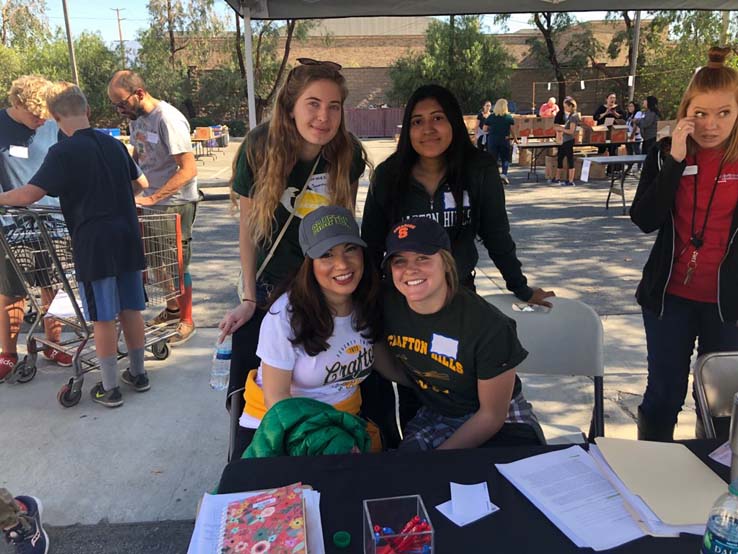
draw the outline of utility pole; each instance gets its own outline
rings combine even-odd
[[[67,6],[66,0],[62,0],[63,9],[65,24],[68,46],[71,67],[73,80],[76,85],[79,86],[79,81],[75,54],[74,49],[73,40],[70,28]]]
[[[119,40],[121,53],[122,63],[122,68],[125,69],[126,65],[126,57],[124,44],[121,23],[120,11],[124,10],[126,8],[111,8],[112,11],[116,11],[118,27],[119,35]]]

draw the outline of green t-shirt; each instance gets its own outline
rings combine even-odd
[[[506,139],[509,135],[510,129],[514,124],[514,120],[511,114],[506,114],[502,116],[492,114],[485,120],[484,124],[488,126],[488,137],[500,140]]]
[[[259,247],[257,254],[257,271],[289,216],[295,210],[295,215],[268,265],[259,280],[274,285],[279,284],[289,273],[299,267],[304,258],[299,243],[298,233],[301,220],[304,216],[321,206],[330,204],[330,195],[328,189],[328,163],[322,156],[304,192],[298,197],[315,163],[315,159],[308,161],[298,161],[287,179],[286,185],[276,212],[276,222],[273,228],[271,242],[268,248]],[[233,186],[233,191],[243,196],[250,196],[253,186],[253,171],[247,162],[245,153],[237,160],[236,175]],[[353,137],[354,149],[350,173],[350,183],[358,180],[366,167],[361,146],[358,140]],[[259,126],[246,137],[247,142],[256,133],[266,132],[266,128]]]
[[[384,315],[385,337],[392,353],[404,363],[408,375],[416,385],[416,391],[424,404],[443,415],[457,417],[473,413],[479,409],[478,380],[490,379],[518,366],[529,355],[517,339],[515,322],[479,296],[462,287],[449,304],[434,314],[418,314],[411,310],[403,296],[393,286],[387,286],[384,296]],[[521,393],[521,385],[517,375],[512,398]]]

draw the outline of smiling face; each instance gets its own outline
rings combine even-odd
[[[335,137],[341,123],[343,111],[341,89],[335,82],[327,80],[318,80],[312,82],[305,87],[296,101],[290,116],[294,119],[296,127],[301,137],[307,144],[321,147],[327,144]]]
[[[723,147],[730,137],[738,116],[738,106],[733,90],[723,90],[697,94],[693,97],[687,109],[687,116],[695,118],[695,130],[692,137],[699,146],[706,149]]]
[[[344,243],[335,246],[319,258],[313,260],[313,272],[317,282],[330,306],[339,306],[349,299],[357,287],[363,274],[364,264],[363,250],[360,246],[349,243]]]
[[[451,143],[453,135],[452,127],[438,101],[432,98],[428,98],[418,102],[413,109],[410,121],[410,130],[409,134],[411,145],[420,157],[433,159],[444,155]]]
[[[448,286],[443,260],[439,252],[429,255],[413,252],[400,252],[391,257],[390,264],[393,282],[398,291],[406,298],[411,308],[418,312],[425,313],[431,313],[441,308],[445,303],[448,291]]]

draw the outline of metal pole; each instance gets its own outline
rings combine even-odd
[[[121,24],[120,11],[124,9],[118,8],[111,8],[111,10],[116,11],[119,35],[119,40],[122,60],[122,68],[125,69],[126,65],[126,58],[122,30]]]
[[[69,20],[66,0],[62,0],[63,9],[65,24],[68,46],[73,82],[79,87],[79,81],[73,42]]]
[[[247,83],[247,95],[249,122],[249,129],[253,129],[257,126],[256,118],[255,95],[254,76],[253,57],[252,40],[251,17],[251,9],[242,1],[241,7],[242,7],[244,23],[244,43]]]
[[[629,101],[633,102],[636,82],[637,61],[638,59],[640,35],[641,17],[641,13],[639,9],[635,15],[635,19],[633,31],[632,54],[632,58],[630,61],[630,67],[629,76],[632,76],[632,83],[629,87],[628,96]]]

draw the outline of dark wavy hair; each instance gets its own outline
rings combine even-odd
[[[410,138],[411,117],[417,103],[426,99],[434,99],[439,103],[452,129],[452,141],[444,155],[446,164],[446,176],[457,207],[457,226],[461,226],[463,209],[464,172],[468,163],[476,158],[490,155],[475,148],[470,139],[461,108],[455,96],[443,86],[433,84],[422,86],[415,90],[409,99],[404,112],[401,131],[396,151],[387,160],[396,176],[396,181],[390,186],[384,210],[390,216],[391,224],[399,222],[405,214],[401,214],[402,200],[408,195],[412,168],[417,163],[419,156],[412,146]]]
[[[312,258],[306,256],[298,269],[279,286],[271,296],[271,306],[283,293],[287,292],[290,306],[290,322],[293,333],[292,345],[301,346],[309,356],[315,356],[329,348],[328,340],[334,333],[334,317],[323,292],[314,275]],[[352,295],[353,303],[353,328],[365,338],[375,343],[382,337],[382,315],[379,277],[369,257],[367,249],[362,248],[364,264],[363,274],[357,287]]]
[[[658,101],[657,97],[653,96],[646,96],[646,102],[648,110],[654,112],[657,116],[661,117],[660,111],[658,107]]]

